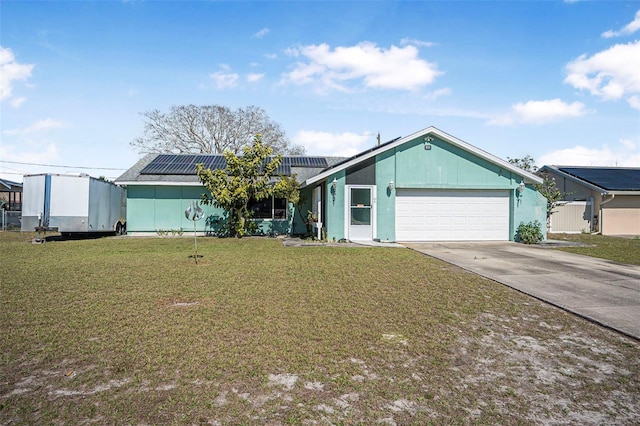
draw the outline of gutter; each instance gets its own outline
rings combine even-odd
[[[606,192],[601,194],[602,198],[603,196],[603,200],[600,204],[600,206],[601,206],[610,202],[614,199],[616,194],[614,193],[609,193]],[[604,197],[605,197],[610,194],[611,198],[605,200]]]
[[[114,183],[121,186],[204,186],[198,181],[186,181],[184,182],[168,181],[116,181]]]

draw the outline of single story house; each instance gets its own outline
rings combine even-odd
[[[556,213],[552,214],[550,228],[551,232],[599,232],[604,235],[640,235],[640,168],[618,167],[585,167],[544,165],[539,171],[555,179],[557,188],[566,195],[562,198],[567,201],[565,205],[558,207]]]
[[[273,199],[253,204],[257,219],[263,233],[304,233],[309,211],[317,222],[316,227],[318,234],[330,240],[426,241],[513,240],[519,224],[539,220],[545,235],[546,200],[532,185],[542,183],[541,178],[433,127],[374,147],[350,158],[326,157],[285,157],[281,169],[282,174],[296,175],[301,188],[301,202],[296,207],[285,200]],[[177,229],[193,230],[193,223],[185,218],[184,212],[193,200],[198,200],[204,189],[195,175],[195,164],[203,163],[213,168],[224,167],[224,157],[213,155],[180,155],[148,154],[117,179],[116,183],[127,187],[127,233],[135,233]],[[205,233],[224,213],[211,206],[202,206],[208,219],[196,224],[198,230]]]

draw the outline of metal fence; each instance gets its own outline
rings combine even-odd
[[[1,210],[2,214],[1,215],[1,227],[2,231],[21,231],[21,225],[22,211],[13,211]]]

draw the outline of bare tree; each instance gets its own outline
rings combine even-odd
[[[304,147],[290,144],[280,125],[272,120],[263,109],[253,106],[232,110],[227,107],[216,105],[199,106],[193,105],[172,106],[168,113],[154,110],[141,113],[144,119],[144,135],[132,141],[131,145],[142,153],[189,153],[220,154],[228,150],[236,154],[241,153],[243,148],[251,145],[256,134],[260,134],[264,145],[271,147],[275,153],[298,155],[304,154]]]

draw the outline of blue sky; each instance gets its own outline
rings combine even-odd
[[[351,155],[374,146],[378,131],[383,142],[433,126],[501,158],[531,155],[541,164],[640,166],[640,2],[611,1],[461,2],[400,1],[312,2],[171,2],[167,1],[81,2],[1,1],[0,6],[0,81],[1,111],[0,177],[21,182],[22,174],[84,172],[96,176],[117,177],[142,156],[128,144],[143,133],[141,112],[185,104],[215,104],[236,108],[254,105],[262,108],[283,127],[291,141],[305,146],[309,155]],[[60,165],[64,168],[29,164]]]

